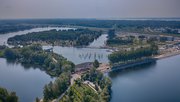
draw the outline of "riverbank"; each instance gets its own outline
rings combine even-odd
[[[156,62],[154,61],[158,60],[174,56],[179,55],[180,55],[180,50],[175,51],[170,53],[164,53],[166,54],[158,55],[151,58],[154,60],[150,60],[146,61],[144,60],[133,62],[132,64],[132,62],[120,65],[113,66],[112,64],[112,66],[108,63],[101,63],[99,67],[96,69],[102,72],[103,73],[107,73],[111,71],[112,71],[112,67],[114,71],[115,70],[123,69],[123,70],[131,67],[138,66],[143,65],[141,64],[146,64]]]
[[[159,59],[157,60],[166,58],[170,57],[175,56],[180,54],[180,50],[178,50],[176,51],[167,53],[160,55],[155,56],[154,58]]]
[[[179,75],[180,70],[179,65],[180,67],[180,54],[173,56],[157,60],[156,64],[142,66],[138,67],[139,69],[123,71],[116,71],[111,73],[105,74],[107,75],[111,78],[112,84],[112,97],[110,102],[165,102],[167,101],[180,102],[180,96],[179,98],[180,92],[180,83],[180,79],[179,81],[180,73]]]

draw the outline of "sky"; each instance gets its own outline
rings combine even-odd
[[[116,18],[114,19],[123,18],[155,18],[166,17],[164,18],[173,17],[180,17],[180,0],[0,0],[0,19],[32,18],[94,18],[111,19]]]

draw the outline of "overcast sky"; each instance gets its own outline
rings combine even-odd
[[[138,18],[149,17],[147,18],[154,17],[180,17],[180,0],[0,0],[0,19],[19,18]]]

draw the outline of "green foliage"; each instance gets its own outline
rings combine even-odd
[[[82,83],[81,86],[80,86],[76,84],[73,85],[67,93],[68,94],[64,96],[60,101],[61,102],[100,102],[100,98],[98,97],[100,97],[96,92],[95,94],[94,90],[89,87],[89,86]]]
[[[101,87],[100,88],[103,90],[99,93],[101,93],[99,97],[99,100],[101,100],[97,102],[108,102],[110,101],[111,91],[111,81],[108,77],[102,76],[104,75],[100,72],[94,69],[91,69],[89,73],[85,73],[82,77],[82,80],[88,80],[94,83],[96,87],[94,88],[97,88],[97,85]],[[88,96],[87,99],[89,99]]]
[[[17,51],[9,48],[6,48],[4,52],[4,56],[8,59],[15,59],[19,57],[18,55],[19,55]]]
[[[126,62],[126,61],[140,59],[144,57],[149,57],[153,55],[157,54],[158,48],[154,43],[153,45],[152,45],[149,47],[141,48],[134,50],[123,52],[121,51],[115,52],[109,55],[108,57],[111,63]]]
[[[17,97],[15,92],[7,93],[9,92],[5,89],[0,87],[0,102],[18,102],[18,97]]]
[[[93,63],[94,68],[98,68],[99,67],[99,63],[98,60],[95,60]]]
[[[54,82],[54,83],[51,82],[47,85],[45,85],[43,93],[44,95],[44,100],[47,101],[54,99],[58,97],[63,93],[64,93],[70,84],[70,73],[62,73]]]
[[[114,29],[110,29],[109,31],[108,29],[108,38],[111,39],[115,37],[116,35],[115,34],[115,30]]]
[[[124,39],[115,37],[113,38],[110,39],[110,37],[107,41],[107,44],[110,45],[124,45],[133,44],[133,40],[135,39],[129,37],[128,39]]]
[[[18,62],[22,63],[24,65],[38,66],[38,68],[40,68],[47,72],[49,75],[54,76],[59,76],[61,72],[65,71],[68,72],[68,71],[73,72],[74,70],[75,65],[71,62],[66,59],[60,55],[54,53],[46,52],[44,51],[40,45],[32,45],[21,48],[6,48],[3,55],[8,59],[11,60],[16,60]]]
[[[75,83],[79,86],[81,86],[81,79],[77,78],[79,79],[75,80]]]
[[[8,43],[11,44],[15,44],[13,45],[19,44],[23,45],[24,44],[31,44],[32,40],[34,42],[36,42],[40,41],[45,42],[49,44],[53,44],[54,45],[55,43],[63,46],[67,45],[68,46],[77,46],[90,45],[88,44],[94,40],[94,39],[98,38],[101,34],[101,32],[89,30],[90,29],[79,29],[75,30],[66,30],[60,31],[54,30],[39,32],[35,32],[24,35],[18,35],[14,37],[8,39]]]
[[[89,72],[84,73],[81,77],[81,80],[79,79],[74,82],[76,83],[72,85],[69,90],[60,101],[61,102],[108,102],[110,101],[111,91],[111,80],[103,75],[102,73],[94,69],[93,69]],[[96,91],[92,89],[89,85],[83,83],[83,81],[85,81],[87,80],[92,82],[96,85],[95,86]]]

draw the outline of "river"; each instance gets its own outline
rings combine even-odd
[[[180,102],[180,79],[179,81],[180,76],[179,71],[180,73],[180,55],[171,57],[164,59],[158,60],[156,64],[146,66],[142,66],[136,70],[120,71],[112,72],[108,74],[112,81],[112,97],[111,102]],[[45,73],[45,72],[35,68],[27,68],[19,64],[8,62],[4,59],[0,57],[0,86],[6,88],[11,91],[15,91],[19,97],[21,102],[31,102],[37,97],[42,98],[43,89],[44,85],[48,83],[53,80],[50,76]],[[54,52],[62,55],[68,59],[76,64],[92,61],[97,58],[101,62],[109,62],[107,57],[111,52],[108,51],[108,49],[100,49],[96,47],[103,47],[107,35],[103,34],[103,35],[88,46],[94,48],[82,48],[68,47],[54,46],[53,49]],[[48,30],[55,28],[35,28],[35,29],[6,34],[0,35],[0,44],[6,44],[7,39],[15,35],[19,35],[27,33]],[[52,47],[50,46],[43,46],[44,49]],[[61,29],[60,27],[55,29]]]
[[[43,94],[43,89],[44,85],[54,80],[48,75],[43,71],[42,71],[37,68],[36,69],[32,67],[28,68],[25,67],[20,64],[7,62],[4,58],[0,58],[0,87],[2,87],[6,88],[11,91],[15,91],[16,93],[19,97],[20,102],[32,102],[34,101],[36,97],[42,98]],[[103,49],[95,48],[96,47],[103,47],[105,44],[106,36],[108,35],[104,34],[101,36],[89,45],[89,47],[95,47],[93,48],[83,48],[67,47],[55,46],[53,49],[54,52],[62,55],[68,59],[76,64],[79,64],[85,62],[90,62],[95,60],[93,59],[97,59],[101,62],[108,62],[108,58],[107,57],[111,52],[110,53],[107,49]],[[7,45],[7,39],[16,35],[20,35],[29,33],[34,32],[45,31],[53,29],[59,30],[63,30],[74,29],[76,28],[66,28],[52,27],[48,27],[46,28],[36,28],[29,30],[22,31],[4,34],[0,36],[0,45],[4,45],[3,44]],[[43,48],[50,48],[53,46],[43,46]]]
[[[180,55],[176,55],[178,56],[175,56],[163,59],[157,61],[157,63],[152,65],[142,66],[138,69],[134,70],[122,71],[109,73],[109,75],[112,81],[112,97],[111,102],[180,102],[180,66]]]
[[[32,68],[34,67],[27,68],[23,66],[20,64],[9,62],[5,61],[7,60],[3,58],[0,58],[0,87],[2,87],[6,88],[10,91],[15,91],[17,95],[19,98],[20,102],[34,102],[35,98],[37,97],[42,98],[43,94],[43,89],[44,85],[48,83],[53,80],[52,78],[43,71],[42,71],[37,68]]]

